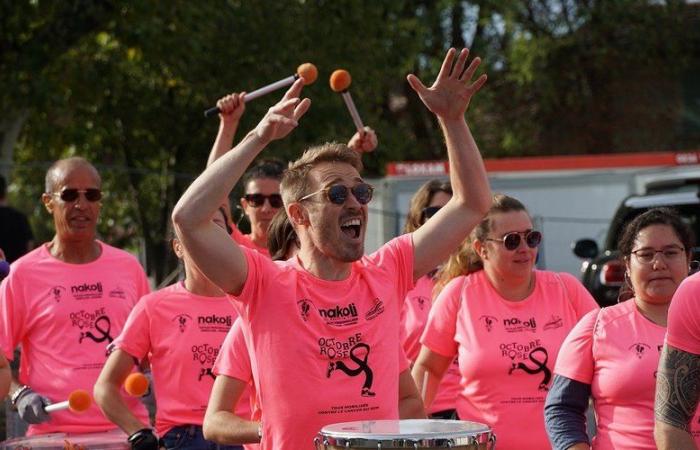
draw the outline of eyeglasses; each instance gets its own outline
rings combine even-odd
[[[529,248],[537,248],[541,242],[542,238],[541,232],[532,230],[533,231],[519,232],[512,232],[505,235],[500,239],[487,238],[486,240],[502,243],[507,250],[512,251],[516,250],[520,246],[521,240],[521,235],[524,239],[526,244]]]
[[[425,221],[429,219],[437,213],[442,207],[440,206],[431,206],[424,208],[422,211],[422,220]]]
[[[102,198],[102,193],[100,189],[94,188],[90,188],[82,190],[78,189],[71,188],[67,188],[59,192],[54,192],[50,195],[54,196],[58,196],[63,202],[73,202],[77,200],[80,194],[83,194],[86,200],[90,202],[99,202]]]
[[[681,260],[685,255],[685,249],[678,246],[670,246],[660,250],[658,250],[651,248],[644,248],[637,250],[631,252],[641,264],[651,264],[655,259],[657,254],[661,254],[667,262],[675,262]]]
[[[374,187],[366,183],[359,183],[350,188],[341,184],[336,184],[309,194],[299,199],[299,201],[303,201],[320,193],[326,193],[328,200],[332,203],[338,205],[344,204],[347,199],[350,191],[360,204],[364,205],[369,203],[372,199]]]
[[[283,202],[282,198],[280,194],[276,194],[266,195],[258,193],[252,194],[245,194],[244,198],[252,207],[257,208],[262,206],[267,198],[269,203],[272,208],[280,208],[283,206]]]

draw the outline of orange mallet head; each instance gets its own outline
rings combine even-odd
[[[71,392],[68,399],[69,405],[69,409],[74,412],[83,412],[89,409],[92,403],[92,400],[90,395],[86,390],[78,389]]]
[[[144,395],[148,390],[149,384],[148,380],[144,374],[139,372],[134,372],[129,375],[126,379],[124,383],[124,387],[127,393],[132,396],[136,397],[140,397]]]
[[[297,73],[304,81],[304,85],[309,85],[315,82],[316,78],[317,80],[318,73],[317,69],[315,65],[311,63],[304,63],[297,67]]]
[[[348,71],[342,69],[338,69],[333,72],[330,78],[330,86],[333,91],[338,92],[342,92],[347,90],[351,84],[352,79]]]

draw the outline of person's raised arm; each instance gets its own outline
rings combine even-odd
[[[204,437],[222,445],[230,445],[259,442],[260,438],[260,423],[243,419],[232,412],[247,386],[246,382],[233,377],[219,374],[214,382],[203,424]]]
[[[658,450],[677,450],[696,449],[693,438],[689,431],[691,422],[697,409],[700,398],[700,355],[686,352],[665,343],[661,356],[656,380],[654,437]]]
[[[230,152],[221,157],[205,170],[186,191],[176,205],[172,217],[178,237],[196,264],[207,277],[227,293],[240,294],[247,275],[248,268],[244,255],[238,246],[223,229],[212,222],[211,218],[254,159],[271,141],[283,138],[297,126],[298,120],[309,109],[310,99],[300,100],[299,96],[303,86],[303,80],[299,79],[290,88],[279,103],[270,108],[258,125]]]
[[[217,101],[217,106],[220,110],[219,117],[220,121],[219,128],[215,141],[208,157],[207,166],[211,165],[212,163],[231,149],[233,144],[234,137],[237,130],[240,119],[245,110],[244,93],[232,93],[222,98]]]
[[[436,115],[445,137],[449,164],[450,179],[453,192],[451,200],[429,221],[413,233],[414,255],[414,280],[432,270],[445,260],[449,255],[466,237],[488,211],[491,204],[491,193],[483,161],[464,116],[472,97],[486,83],[486,75],[481,75],[475,82],[471,81],[480,63],[480,58],[475,58],[467,67],[468,49],[463,49],[457,57],[456,49],[449,49],[440,71],[432,86],[428,88],[414,75],[407,75],[408,82],[417,93],[427,108]]]

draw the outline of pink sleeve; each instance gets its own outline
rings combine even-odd
[[[252,373],[250,359],[241,326],[241,319],[239,318],[234,323],[225,339],[220,352],[215,362],[213,371],[215,375],[225,375],[246,382],[252,381]]]
[[[555,366],[554,373],[586,384],[592,384],[593,375],[595,363],[593,353],[593,337],[595,325],[599,312],[594,310],[585,315],[570,332],[563,343],[559,351]]]
[[[247,313],[248,319],[250,319],[250,312],[256,308],[255,302],[259,299],[264,297],[265,280],[275,278],[280,269],[270,258],[250,248],[239,246],[246,259],[247,267],[247,276],[241,294],[237,296],[229,294],[227,295],[229,299],[238,304],[245,304],[244,309]]]
[[[367,257],[369,261],[394,275],[395,287],[402,300],[409,291],[414,288],[413,271],[413,260],[414,256],[413,247],[412,234],[408,233],[397,237],[391,240],[384,245],[377,251]]]
[[[450,281],[439,294],[430,310],[427,323],[420,342],[431,350],[443,356],[452,357],[456,355],[458,349],[458,345],[455,339],[457,315],[459,311],[459,306],[461,302],[461,295],[463,284],[465,277],[460,276]]]
[[[151,292],[149,282],[146,274],[144,270],[140,264],[138,266],[138,284],[137,289],[138,295],[138,299],[140,299]]]
[[[3,352],[8,360],[12,360],[14,356],[14,350],[21,342],[24,336],[24,332],[27,328],[26,319],[26,307],[24,299],[18,297],[22,291],[16,271],[13,272],[8,277],[4,279],[0,285],[0,343]]]
[[[579,319],[592,310],[598,310],[599,307],[589,292],[574,276],[568,273],[558,273],[565,286],[568,295],[576,312],[576,315]]]
[[[144,358],[151,349],[150,334],[150,324],[149,315],[146,306],[148,303],[147,299],[143,299],[134,306],[129,315],[121,333],[110,346],[124,351],[134,357],[140,360]]]
[[[682,283],[677,290],[674,296],[669,309],[666,342],[672,346],[686,352],[700,355],[700,303],[698,300],[699,279],[694,275]]]

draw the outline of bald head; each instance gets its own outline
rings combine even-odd
[[[55,162],[47,171],[45,181],[45,192],[49,193],[56,192],[59,186],[66,175],[76,169],[82,169],[90,171],[93,174],[98,186],[101,185],[101,178],[95,167],[85,159],[81,157],[72,157],[70,158],[62,159]]]

